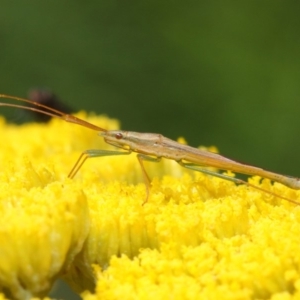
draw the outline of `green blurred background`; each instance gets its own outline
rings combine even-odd
[[[224,155],[283,173],[300,175],[299,159],[300,146],[298,135],[300,128],[299,110],[300,78],[300,1],[225,1],[148,1],[144,2],[130,1],[15,1],[2,1],[0,8],[0,92],[26,97],[29,88],[36,86],[49,87],[74,108],[104,113],[121,120],[123,129],[145,132],[158,132],[174,139],[183,135],[191,145],[216,145]]]
[[[50,88],[72,107],[106,114],[121,121],[123,129],[145,132],[157,132],[174,139],[183,135],[191,145],[216,145],[225,156],[282,173],[300,176],[300,144],[298,137],[300,130],[300,16],[300,2],[290,0],[244,1],[56,1],[1,1],[0,12],[0,92],[25,97],[29,89],[36,86]]]

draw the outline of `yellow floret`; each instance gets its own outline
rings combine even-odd
[[[19,299],[28,299],[33,296],[43,296],[49,291],[55,279],[61,274],[68,270],[75,257],[81,249],[89,230],[89,214],[85,196],[81,190],[76,190],[67,183],[61,183],[57,182],[48,184],[45,188],[35,187],[28,187],[28,182],[24,184],[17,171],[8,179],[12,182],[0,182],[0,209],[1,213],[0,224],[0,286],[4,288],[7,295]],[[27,174],[33,174],[32,170],[27,170]]]

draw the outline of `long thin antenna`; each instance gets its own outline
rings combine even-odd
[[[23,102],[28,103],[34,106],[41,107],[42,109],[37,108],[33,107],[28,107],[24,105],[13,104],[7,103],[1,103],[0,101],[0,106],[12,107],[19,108],[36,112],[41,113],[46,115],[64,120],[67,122],[73,123],[98,131],[102,131],[106,132],[107,130],[100,127],[92,124],[86,121],[80,119],[72,115],[63,113],[63,112],[57,110],[37,102],[32,101],[24,98],[12,96],[4,94],[0,94],[0,98],[5,98]]]

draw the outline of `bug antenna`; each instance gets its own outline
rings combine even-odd
[[[70,114],[66,114],[60,111],[42,104],[37,102],[32,101],[24,98],[13,96],[8,95],[4,94],[0,94],[0,98],[5,98],[14,100],[27,103],[36,107],[30,107],[23,105],[14,104],[6,103],[0,103],[0,106],[13,107],[36,112],[52,117],[61,119],[66,121],[67,122],[73,123],[79,125],[98,131],[107,131],[107,130],[92,124],[88,122],[78,118]]]

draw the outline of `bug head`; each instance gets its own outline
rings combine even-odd
[[[103,137],[106,143],[120,148],[127,149],[127,150],[130,148],[128,144],[128,139],[127,137],[128,133],[127,131],[115,130],[108,130],[110,131],[105,131],[99,132],[99,135]]]

